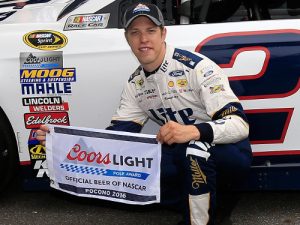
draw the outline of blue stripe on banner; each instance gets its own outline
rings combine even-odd
[[[101,175],[105,176],[124,177],[134,178],[139,179],[146,180],[147,178],[150,174],[141,172],[129,171],[124,171],[105,169],[100,168],[85,166],[81,165],[67,164],[60,164],[60,167],[67,170],[69,172],[79,173],[86,174]]]
[[[156,139],[154,138],[138,137],[134,136],[130,136],[115,134],[107,133],[103,133],[92,131],[86,131],[69,128],[55,127],[54,128],[55,133],[59,133],[73,135],[80,136],[93,137],[98,138],[109,139],[125,141],[138,142],[152,144],[156,144],[158,143]]]
[[[112,190],[105,189],[89,188],[76,187],[76,186],[66,184],[58,183],[59,187],[60,188],[67,191],[79,194],[84,194],[97,196],[101,196],[113,198],[126,200],[130,201],[141,202],[155,201],[156,200],[156,196],[146,196],[140,195],[124,192]]]

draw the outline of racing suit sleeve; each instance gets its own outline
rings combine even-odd
[[[120,101],[119,106],[115,113],[112,117],[111,124],[105,129],[112,130],[129,132],[133,132],[136,133],[140,132],[145,123],[148,119],[148,117],[146,113],[139,107],[134,96],[134,93],[132,89],[132,84],[129,82],[127,82],[123,90]]]
[[[249,125],[241,104],[240,104],[239,100],[233,92],[231,88],[227,77],[221,68],[209,59],[206,58],[201,61],[195,69],[196,82],[198,85],[198,93],[202,103],[205,107],[207,113],[211,118],[212,120],[204,123],[196,124],[195,125],[198,129],[200,133],[200,141],[217,144],[235,143],[248,137],[249,133]]]

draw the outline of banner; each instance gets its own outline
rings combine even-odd
[[[160,202],[160,174],[161,146],[156,140],[154,135],[137,134],[124,132],[120,132],[97,129],[67,126],[49,125],[50,133],[46,135],[46,155],[49,173],[51,187],[77,196],[97,198],[111,201],[143,205],[153,203]]]

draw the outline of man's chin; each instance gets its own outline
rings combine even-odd
[[[147,65],[152,63],[152,62],[155,60],[151,59],[145,57],[141,57],[140,59],[139,57],[139,62],[143,65]]]

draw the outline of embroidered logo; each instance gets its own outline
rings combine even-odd
[[[207,184],[206,177],[204,173],[202,171],[197,161],[195,160],[190,156],[190,162],[191,162],[190,166],[192,173],[192,186],[194,189],[198,189],[199,188],[201,184]]]

